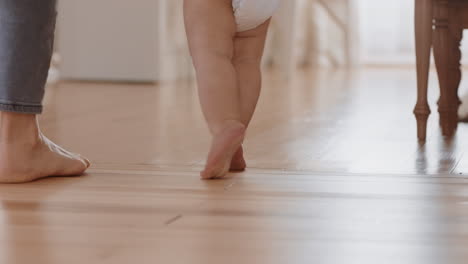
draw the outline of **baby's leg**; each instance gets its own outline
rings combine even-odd
[[[249,124],[255,111],[259,97],[261,88],[261,63],[269,24],[269,20],[260,26],[254,29],[236,34],[234,41],[234,50],[233,63],[236,71],[240,92],[241,119],[243,124],[247,127]],[[246,165],[243,155],[243,150],[241,146],[235,154],[231,163],[231,170],[236,171],[241,171],[245,169]]]
[[[201,174],[202,178],[207,179],[223,177],[228,172],[230,163],[234,154],[243,141],[245,127],[241,121],[239,94],[235,69],[232,63],[234,48],[233,40],[236,33],[236,25],[233,13],[231,0],[185,0],[184,5],[184,14],[187,34],[191,53],[196,71],[201,105],[210,130],[213,136],[213,141],[205,169]]]

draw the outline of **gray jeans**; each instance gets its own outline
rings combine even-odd
[[[0,0],[0,111],[4,111],[37,114],[42,112],[42,101],[44,94],[44,90],[53,49],[54,35],[56,16],[56,0]]]

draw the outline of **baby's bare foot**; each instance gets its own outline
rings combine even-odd
[[[245,132],[245,126],[241,123],[237,121],[229,121],[224,127],[221,132],[213,137],[211,148],[204,171],[201,172],[202,179],[211,179],[220,178],[224,177],[228,173],[231,161],[235,153],[241,145],[244,138]]]
[[[243,147],[241,146],[236,152],[233,157],[230,166],[230,171],[233,172],[241,172],[245,170],[246,168],[246,164],[243,153]]]
[[[89,161],[79,155],[68,152],[48,139],[40,133],[35,120],[28,122],[19,122],[18,126],[8,128],[2,127],[0,133],[0,183],[20,183],[33,181],[42,178],[52,176],[70,176],[81,175],[90,165]],[[20,120],[23,117],[17,116]]]

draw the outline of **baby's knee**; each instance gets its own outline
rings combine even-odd
[[[201,49],[196,49],[192,51],[192,55],[193,61],[197,64],[210,63],[227,62],[231,62],[233,59],[233,53],[232,51],[224,50],[215,50],[204,48],[199,48]]]
[[[235,54],[232,59],[232,63],[237,66],[238,65],[252,65],[259,66],[261,63],[262,57],[257,55],[251,54]]]

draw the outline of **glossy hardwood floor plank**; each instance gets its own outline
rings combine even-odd
[[[453,171],[461,159],[468,143],[465,136],[468,126],[462,123],[454,140],[446,140],[440,134],[436,115],[430,116],[428,128],[428,138],[425,146],[420,146],[414,136],[416,128],[414,117],[410,114],[415,98],[414,86],[416,81],[413,69],[369,69],[351,71],[307,70],[298,72],[288,81],[280,79],[274,72],[266,74],[263,92],[256,115],[249,130],[245,145],[250,167],[284,169],[366,173],[376,172],[411,173],[443,173]],[[43,129],[54,139],[70,148],[86,154],[96,163],[141,164],[164,166],[199,166],[203,164],[209,142],[209,137],[199,105],[194,82],[181,81],[156,85],[89,83],[63,83],[56,87],[49,87],[46,112],[43,118]],[[430,103],[435,106],[437,94],[433,92],[436,88],[435,76],[431,75]]]
[[[195,86],[191,80],[153,85],[65,82],[48,89],[45,114],[41,118],[43,130],[58,143],[90,157],[94,164],[85,176],[77,178],[52,178],[21,185],[0,185],[0,263],[26,264],[99,263],[119,264],[136,263],[233,263],[291,263],[350,264],[385,263],[413,264],[466,263],[468,241],[468,150],[467,124],[461,124],[454,138],[441,137],[436,114],[429,119],[427,143],[419,145],[416,138],[416,126],[411,110],[416,97],[414,69],[381,69],[373,68],[349,71],[315,70],[298,71],[288,80],[281,80],[275,72],[266,72],[263,94],[245,144],[249,169],[226,180],[208,182],[198,180],[209,143],[209,137],[199,106]],[[435,106],[437,94],[430,92],[430,102]],[[431,79],[431,91],[436,83]]]

